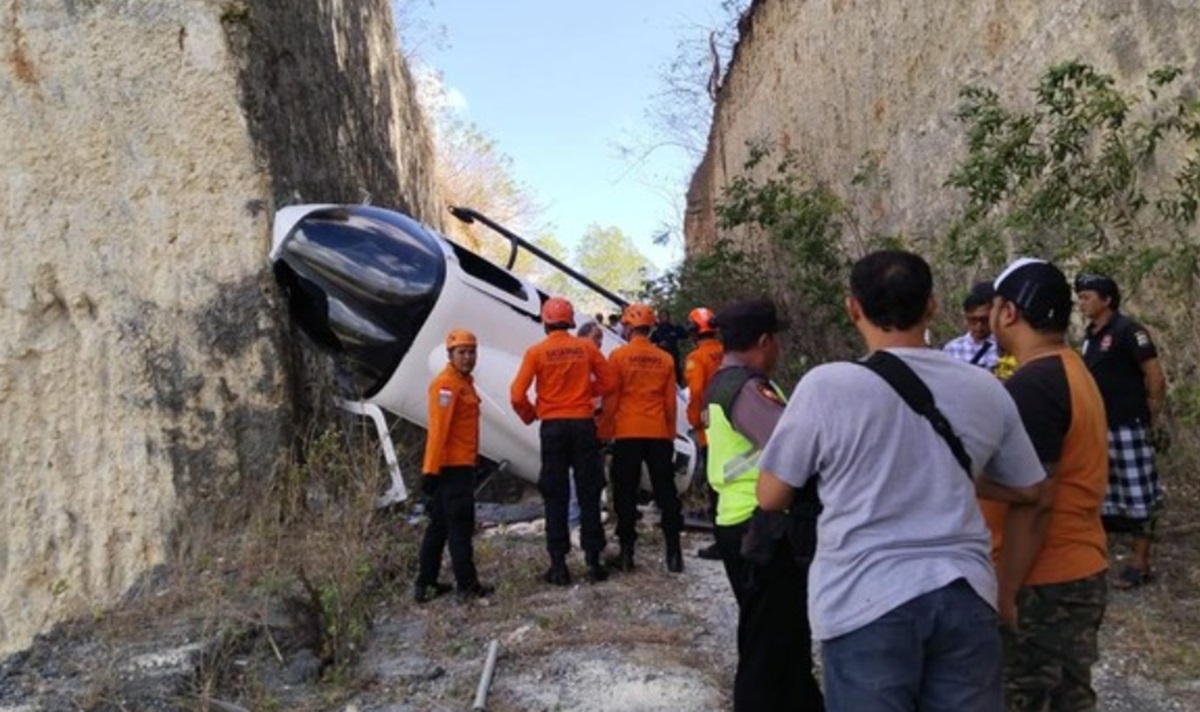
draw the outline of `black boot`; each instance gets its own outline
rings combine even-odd
[[[457,591],[457,595],[460,600],[468,600],[480,598],[486,598],[495,592],[495,586],[481,583],[477,581],[472,585],[465,587],[459,587]]]
[[[587,566],[587,579],[589,583],[598,583],[607,580],[608,574],[606,569],[600,559],[600,552],[596,551],[591,551],[586,553],[585,557]]]
[[[566,586],[570,585],[571,581],[570,573],[564,558],[554,558],[549,568],[543,577],[546,582],[558,586]]]
[[[709,560],[721,560],[721,556],[716,543],[714,542],[708,546],[698,550],[696,554],[698,558]]]
[[[418,581],[414,586],[414,594],[413,598],[416,603],[422,604],[432,600],[453,590],[452,586],[448,584],[437,582],[430,584],[425,584]]]
[[[634,548],[632,544],[622,545],[618,555],[607,558],[605,563],[610,569],[614,569],[624,573],[632,572],[635,568],[634,559]]]
[[[679,537],[676,533],[675,537],[668,536],[666,543],[666,565],[669,572],[674,573],[679,573],[683,571],[683,559]]]
[[[628,547],[621,547],[619,566],[621,571],[627,573],[633,571],[635,567],[634,558],[634,550],[632,544]]]

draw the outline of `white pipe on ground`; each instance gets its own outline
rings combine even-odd
[[[489,645],[487,657],[472,708],[473,712],[486,712],[486,700],[492,680],[498,655],[498,651],[499,643],[497,639],[493,639]]]

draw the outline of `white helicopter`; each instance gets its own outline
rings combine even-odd
[[[510,271],[522,248],[623,309],[627,302],[522,238],[471,209],[452,207],[450,212],[461,221],[482,223],[505,237],[512,246],[506,267],[501,267],[404,214],[366,205],[313,204],[286,207],[276,212],[270,257],[274,274],[288,305],[290,317],[315,344],[339,362],[353,384],[339,406],[374,420],[391,476],[391,489],[376,501],[381,507],[408,499],[383,411],[427,428],[427,386],[446,363],[444,340],[450,328],[464,328],[476,333],[479,342],[475,384],[482,401],[480,455],[492,468],[505,469],[530,482],[537,482],[541,466],[537,428],[524,425],[509,404],[509,387],[526,349],[544,337],[539,310],[549,295]],[[689,485],[697,450],[686,423],[686,391],[680,390],[675,448],[676,484],[681,492]],[[601,350],[606,354],[625,341],[605,328]]]

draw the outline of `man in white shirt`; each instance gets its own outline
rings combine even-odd
[[[966,333],[948,342],[941,350],[955,359],[993,371],[996,367],[1000,356],[997,342],[990,328],[989,318],[993,292],[993,288],[990,282],[978,282],[963,301],[963,317]]]

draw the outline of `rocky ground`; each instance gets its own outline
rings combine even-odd
[[[126,629],[119,640],[84,621],[41,638],[33,648],[0,664],[0,712],[79,710],[354,710],[358,712],[429,712],[470,709],[491,639],[499,640],[500,654],[487,708],[493,712],[527,712],[531,710],[630,711],[728,709],[734,662],[735,609],[720,564],[689,557],[683,575],[668,575],[663,564],[661,538],[646,519],[638,557],[639,569],[594,586],[582,582],[583,563],[576,553],[571,572],[581,581],[567,588],[550,587],[539,580],[546,561],[538,523],[497,527],[479,537],[477,550],[483,576],[500,586],[491,600],[463,603],[450,596],[419,606],[411,602],[405,585],[380,599],[366,650],[352,673],[324,671],[313,652],[284,644],[289,623],[279,610],[263,612],[259,646],[231,645],[219,638],[197,639],[193,617],[146,621],[143,630]],[[1104,631],[1104,656],[1095,673],[1104,711],[1177,712],[1200,709],[1200,680],[1186,675],[1188,660],[1175,661],[1198,650],[1185,621],[1159,628],[1163,612],[1170,617],[1192,605],[1195,588],[1184,575],[1165,576],[1144,591],[1114,593]],[[215,687],[203,672],[220,654],[240,684]],[[698,532],[685,538],[689,553],[706,543],[708,536]]]

